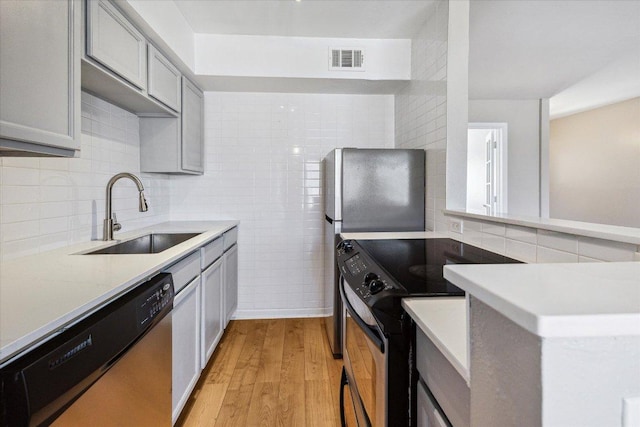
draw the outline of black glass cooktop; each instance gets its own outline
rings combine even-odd
[[[489,264],[518,263],[519,261],[464,243],[449,239],[437,238],[439,239],[375,240],[358,240],[357,243],[368,253],[370,257],[413,296],[464,295],[464,291],[447,281],[443,276],[443,266],[453,264]]]

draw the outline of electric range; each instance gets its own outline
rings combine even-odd
[[[409,426],[416,422],[414,405],[410,404],[415,397],[414,376],[413,324],[401,305],[401,299],[407,297],[430,297],[463,296],[465,292],[444,278],[443,266],[454,264],[489,264],[518,263],[519,261],[464,243],[445,238],[429,239],[351,240],[342,241],[337,248],[337,262],[341,277],[340,291],[345,308],[343,336],[343,355],[345,360],[341,393],[348,384],[359,426]]]

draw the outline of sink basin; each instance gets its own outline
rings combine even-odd
[[[157,233],[146,235],[95,251],[89,252],[86,254],[148,254],[159,253],[198,235],[202,233]]]

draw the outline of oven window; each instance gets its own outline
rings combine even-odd
[[[371,425],[376,426],[376,415],[377,411],[376,404],[376,396],[377,390],[376,377],[377,370],[376,363],[374,352],[379,353],[379,350],[374,347],[359,326],[351,316],[346,316],[346,334],[345,338],[346,350],[352,376],[355,382],[355,390],[358,394],[371,423]]]

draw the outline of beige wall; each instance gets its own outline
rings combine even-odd
[[[551,121],[550,130],[550,217],[556,218],[633,227],[640,227],[640,97]]]

